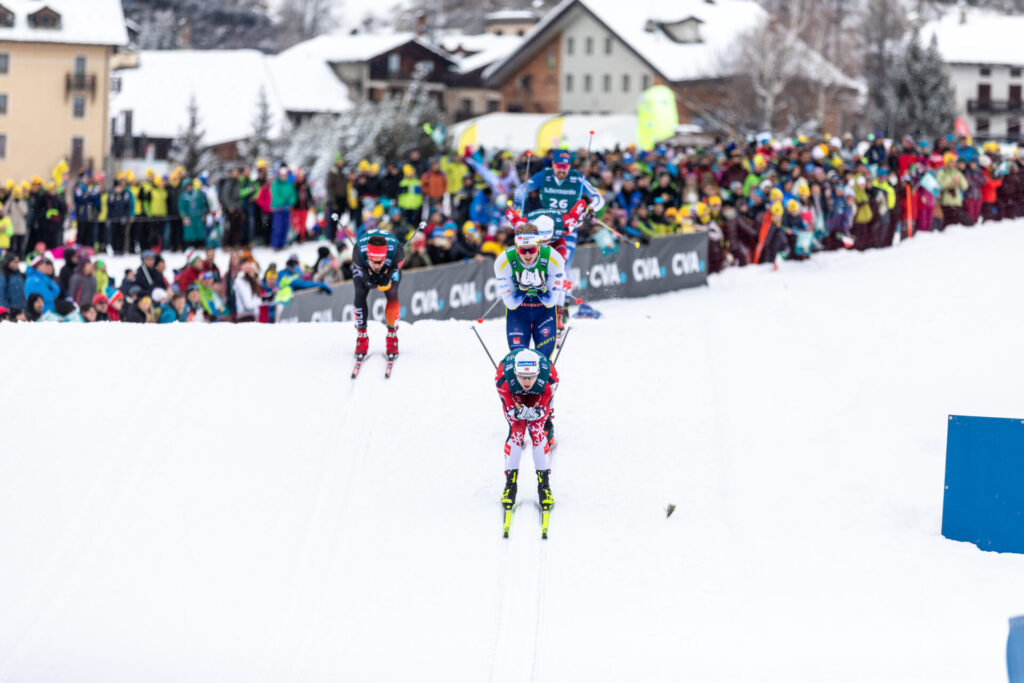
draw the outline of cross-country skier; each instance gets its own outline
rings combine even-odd
[[[539,500],[543,510],[549,510],[553,503],[549,480],[550,472],[549,446],[544,426],[550,411],[553,396],[558,384],[557,371],[547,358],[530,349],[521,348],[510,351],[497,367],[496,386],[502,402],[503,412],[510,428],[504,448],[504,459],[506,482],[500,503],[509,511],[516,501],[518,473],[526,432],[530,435],[534,466],[537,474]]]
[[[357,334],[355,356],[360,360],[368,354],[367,317],[367,296],[372,286],[385,293],[386,299],[385,318],[387,326],[386,353],[390,360],[398,355],[397,324],[401,309],[398,293],[401,271],[404,261],[404,248],[397,238],[388,232],[377,231],[364,234],[357,242],[352,261],[353,282],[355,289],[354,305]]]
[[[604,197],[582,173],[571,168],[572,154],[566,150],[556,150],[553,155],[551,168],[536,173],[517,189],[515,196],[516,203],[524,209],[523,213],[532,219],[541,214],[550,215],[554,224],[550,243],[564,259],[566,274],[570,272],[578,237],[577,228],[604,207]],[[560,314],[558,321],[559,327],[563,322]],[[562,306],[564,302],[559,300],[558,305]]]
[[[542,245],[538,228],[531,223],[520,223],[515,229],[515,246],[507,249],[496,257],[494,268],[498,292],[507,308],[506,329],[510,350],[529,347],[532,338],[536,350],[550,358],[554,350],[556,331],[554,308],[560,299],[564,275],[564,261],[561,255],[551,247]]]

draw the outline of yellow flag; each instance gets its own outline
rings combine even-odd
[[[657,142],[673,135],[679,122],[675,96],[671,89],[663,85],[658,85],[647,89],[642,95],[638,105],[637,134],[637,141],[639,149],[652,150]]]
[[[563,141],[564,117],[558,116],[548,121],[541,125],[538,131],[536,146],[536,156],[543,157],[550,148],[558,148]]]
[[[66,160],[62,159],[54,168],[51,173],[52,178],[55,184],[59,186],[63,184],[64,176],[68,171],[68,165]]]

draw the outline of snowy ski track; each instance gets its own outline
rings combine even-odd
[[[1024,221],[924,235],[889,251],[816,255],[808,262],[727,271],[703,288],[639,300],[594,302],[605,318],[577,321],[559,365],[550,539],[542,542],[533,463],[525,454],[511,538],[501,539],[502,445],[505,433],[490,365],[465,321],[425,322],[400,326],[401,354],[390,380],[384,380],[384,327],[370,324],[370,354],[357,380],[350,380],[354,331],[350,325],[1,325],[0,342],[8,362],[0,393],[0,683],[178,683],[378,681],[603,682],[1003,682],[1007,618],[1024,613],[1024,557],[989,553],[940,537],[946,420],[950,413],[1024,418],[1021,363]],[[479,327],[493,355],[505,351],[503,320]]]

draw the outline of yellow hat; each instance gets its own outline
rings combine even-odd
[[[196,178],[192,180],[192,188],[197,190],[201,188],[202,187],[202,183],[200,179]]]
[[[30,190],[31,188],[30,183],[27,181],[23,181],[20,186],[20,188],[22,192],[26,192]]]
[[[771,205],[771,212],[773,216],[782,216],[784,212],[783,207],[781,202],[777,201]]]
[[[34,184],[41,184],[42,180],[40,176],[35,174],[32,178],[31,183]]]
[[[381,204],[377,204],[372,208],[371,216],[376,219],[380,219],[384,214],[384,209]]]
[[[148,167],[145,171],[145,177],[148,179],[154,178],[155,174],[153,170],[149,168]]]
[[[466,221],[462,227],[462,235],[466,235],[469,231],[477,228],[476,223],[472,221]]]
[[[125,172],[120,170],[116,172],[116,179],[119,180],[123,179],[125,176]]]
[[[755,170],[762,170],[767,167],[767,162],[765,158],[762,154],[759,153],[754,155],[754,164]]]
[[[133,183],[136,181],[136,177],[134,173],[130,170],[125,173],[125,177],[129,183]]]
[[[800,197],[810,197],[810,189],[809,185],[805,184],[800,184],[797,188],[797,192]]]
[[[358,162],[357,167],[358,172],[368,172],[370,169],[370,164],[368,160],[363,159]]]
[[[957,155],[952,152],[947,152],[943,157],[943,161],[944,165],[948,165],[948,164],[957,161]]]
[[[696,216],[700,218],[704,218],[708,215],[709,211],[708,205],[702,202],[698,202],[694,208]]]
[[[52,182],[47,182],[44,188],[48,191],[57,189],[56,183]]]
[[[369,170],[371,174],[375,175],[379,174],[380,166],[378,162],[374,162],[369,165]]]
[[[783,196],[783,192],[778,188],[772,188],[769,194],[769,201],[773,202],[777,202],[782,200]]]
[[[717,208],[721,207],[722,203],[721,197],[717,195],[714,195],[708,198],[708,205],[712,208]]]
[[[257,164],[256,165],[258,169],[261,168],[267,168],[268,164],[266,160],[262,158],[261,158],[257,160]]]
[[[798,212],[801,208],[799,202],[795,199],[791,199],[787,201],[786,207],[789,212],[794,213]]]
[[[15,181],[11,179],[7,179],[9,180],[6,180],[5,187],[9,190],[15,187]]]
[[[804,135],[797,135],[797,140],[799,144],[805,144],[808,142],[808,138]]]
[[[413,176],[415,174],[415,170],[413,166],[409,164],[405,164],[402,168],[403,174],[404,176],[409,177]]]

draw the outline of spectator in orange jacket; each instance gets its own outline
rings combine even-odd
[[[440,169],[438,162],[435,161],[431,163],[428,171],[421,176],[421,184],[424,197],[430,207],[430,211],[439,210],[441,209],[444,197],[447,190],[447,177]]]

